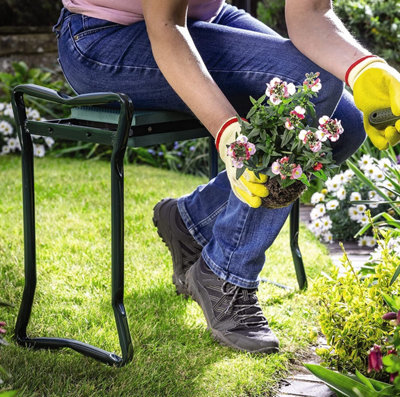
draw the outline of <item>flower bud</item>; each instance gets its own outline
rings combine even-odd
[[[382,354],[380,346],[375,344],[371,349],[368,356],[368,373],[372,371],[373,370],[377,372],[381,371],[383,367],[382,358]]]

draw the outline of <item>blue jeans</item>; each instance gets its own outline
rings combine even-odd
[[[225,5],[213,23],[189,20],[188,27],[195,44],[212,76],[239,114],[246,115],[250,107],[249,95],[257,98],[264,94],[266,83],[276,76],[298,85],[302,83],[306,73],[319,71],[323,87],[314,103],[318,116],[327,115],[341,119],[345,131],[340,140],[333,144],[334,157],[337,163],[344,161],[361,145],[365,138],[361,115],[354,105],[351,95],[343,91],[343,83],[308,59],[294,47],[290,40],[284,39],[268,27],[246,13],[230,5]],[[66,78],[77,93],[100,91],[124,92],[131,97],[136,108],[164,109],[191,112],[171,88],[158,68],[152,54],[144,22],[125,26],[77,14],[72,14],[64,10],[55,29],[58,37],[59,60]],[[290,207],[279,209],[251,208],[237,199],[232,192],[225,172],[221,172],[213,180],[178,200],[178,207],[183,220],[193,236],[203,247],[202,255],[209,267],[220,277],[236,285],[246,288],[257,288],[259,281],[259,274],[265,262],[265,252],[271,245],[281,229],[290,211]]]

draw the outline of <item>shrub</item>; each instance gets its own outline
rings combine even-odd
[[[360,0],[356,1],[340,0],[333,1],[335,11],[349,30],[353,33],[356,38],[372,52],[384,58],[389,62],[400,67],[400,50],[398,44],[400,37],[400,3],[396,0]],[[287,31],[284,16],[284,12],[285,0],[265,0],[259,2],[257,12],[258,18],[283,36],[287,37]]]
[[[373,266],[374,272],[366,275],[362,271],[357,273],[345,254],[342,259],[343,269],[336,267],[331,270],[330,274],[319,278],[315,281],[312,292],[318,298],[320,307],[319,318],[321,329],[326,338],[331,350],[323,349],[317,349],[317,353],[324,359],[326,365],[333,366],[340,370],[366,372],[368,353],[372,346],[383,343],[393,327],[381,318],[388,311],[382,293],[393,295],[398,293],[398,281],[391,286],[390,283],[398,261],[395,256],[399,255],[388,246],[391,237],[380,241],[381,255],[373,260]]]
[[[373,217],[384,211],[388,211],[390,205],[374,188],[375,186],[390,197],[394,197],[393,189],[395,181],[386,179],[391,169],[396,170],[400,167],[387,157],[378,160],[366,154],[357,161],[360,169],[356,169],[356,173],[364,175],[370,184],[358,178],[354,171],[349,170],[339,173],[332,178],[327,180],[323,189],[319,192],[314,193],[311,197],[311,203],[316,205],[310,214],[311,221],[310,228],[320,239],[326,242],[332,242],[332,240],[353,240],[359,229],[370,222],[366,213],[368,209]],[[369,231],[370,236],[359,237],[359,245],[374,246],[376,241],[372,236],[372,231]]]

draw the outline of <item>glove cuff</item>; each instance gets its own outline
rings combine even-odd
[[[372,64],[377,63],[384,63],[386,64],[385,60],[374,55],[368,55],[361,58],[352,64],[348,69],[345,76],[345,81],[348,86],[353,89],[355,82],[364,70],[366,68]]]
[[[238,122],[238,118],[237,117],[233,117],[224,122],[224,123],[220,128],[217,134],[216,133],[215,143],[217,150],[219,153],[219,148],[222,136],[228,127],[235,123],[236,122],[237,123]],[[240,125],[239,128],[235,128],[235,132],[239,132],[240,130]],[[241,118],[242,120],[247,121],[245,118]]]

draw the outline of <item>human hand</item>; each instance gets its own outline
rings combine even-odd
[[[348,75],[348,83],[353,90],[355,104],[364,113],[364,127],[373,144],[379,149],[386,149],[390,145],[395,146],[400,140],[400,120],[397,120],[393,126],[389,126],[382,130],[380,130],[372,126],[369,121],[369,115],[377,110],[389,108],[395,116],[400,116],[400,73],[390,66],[382,59],[375,57],[368,57],[358,64],[349,68]]]
[[[236,168],[233,164],[233,158],[227,155],[227,150],[230,144],[235,141],[241,130],[240,124],[235,117],[226,121],[219,131],[216,137],[216,146],[222,160],[225,164],[228,178],[230,182],[234,194],[243,202],[254,208],[260,207],[262,203],[262,198],[268,196],[269,192],[265,185],[264,185],[268,178],[265,174],[260,174],[258,179],[254,173],[254,172],[246,170],[240,178],[236,179]]]

